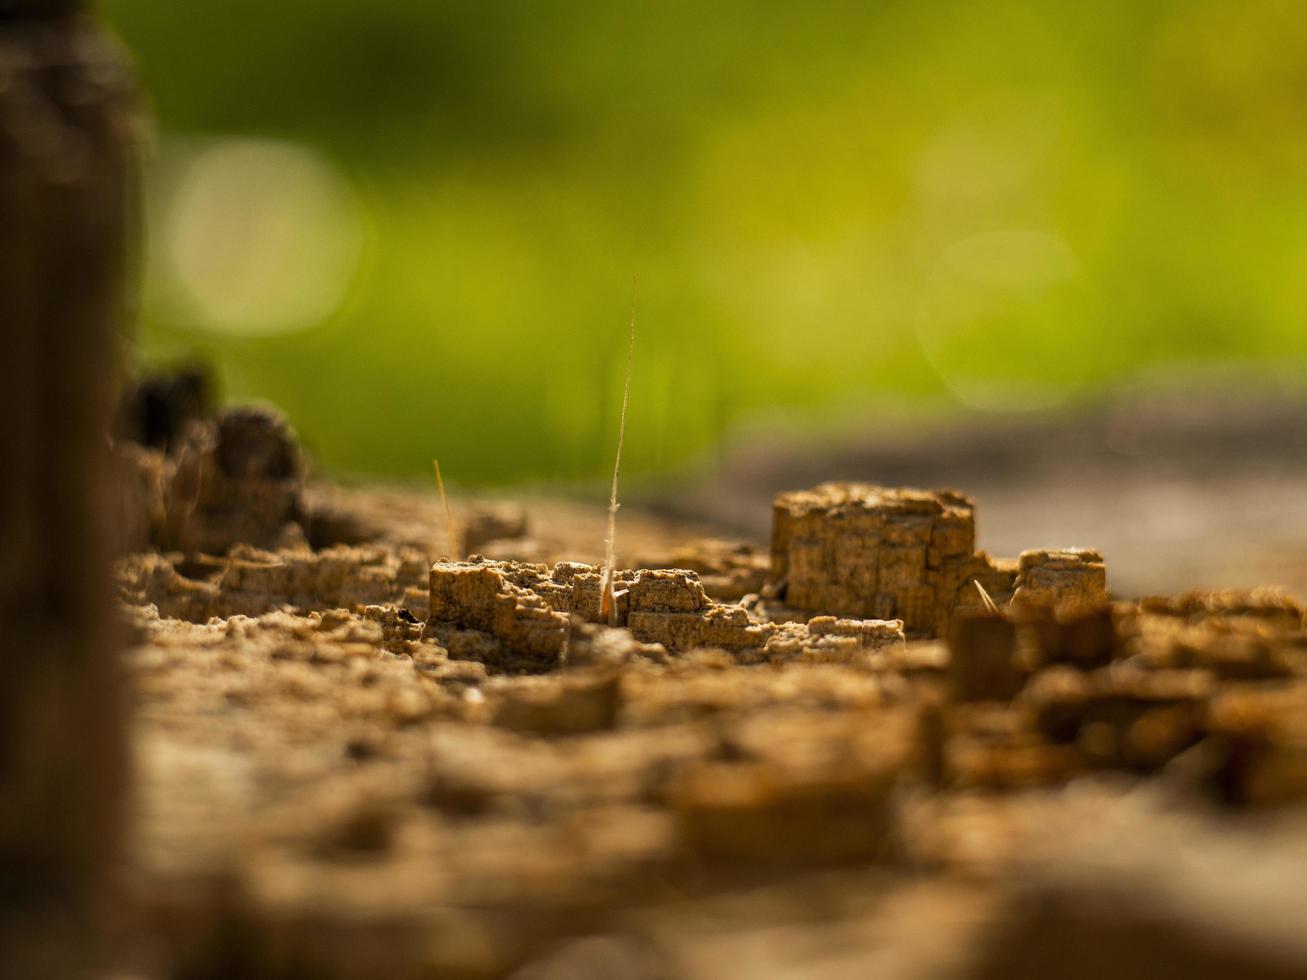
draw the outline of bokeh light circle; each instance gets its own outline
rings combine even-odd
[[[161,247],[173,287],[184,297],[187,317],[202,327],[230,334],[252,336],[290,332],[320,323],[338,308],[357,270],[363,237],[360,204],[348,183],[320,154],[287,141],[229,139],[211,142],[190,157],[164,210]]]
[[[1040,230],[1008,229],[982,233],[952,244],[943,251],[925,285],[916,320],[917,337],[923,353],[956,398],[972,408],[995,411],[1020,411],[1050,408],[1066,401],[1080,384],[1100,353],[1103,339],[1092,329],[1094,293],[1074,252],[1062,237]]]

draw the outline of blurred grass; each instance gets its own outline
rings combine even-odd
[[[956,406],[1053,409],[1160,364],[1247,361],[1271,383],[1298,384],[1307,335],[1307,18],[1288,0],[1169,2],[887,2],[553,3],[309,0],[109,0],[107,14],[135,53],[159,123],[161,161],[181,139],[273,138],[305,148],[343,174],[359,217],[361,258],[333,312],[259,334],[230,330],[151,283],[140,327],[146,360],[212,357],[231,398],[265,398],[284,406],[325,465],[341,472],[424,476],[434,455],[463,484],[602,477],[612,458],[630,275],[641,275],[640,327],[625,461],[628,472],[666,471],[709,452],[731,423],[764,410],[819,422]],[[294,289],[295,262],[249,238],[250,262],[271,263]],[[160,188],[155,223],[166,229],[169,203]],[[151,280],[169,277],[167,261],[150,260]],[[150,249],[164,254],[171,240],[157,228]]]

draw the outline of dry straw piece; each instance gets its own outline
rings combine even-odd
[[[456,560],[459,556],[454,524],[444,483],[438,459],[433,459],[434,469],[444,514],[445,520],[449,558]]]
[[[979,594],[985,606],[990,613],[999,614],[999,609],[989,594],[981,584],[978,579],[973,579],[973,583]]]
[[[604,563],[601,581],[601,618],[606,619],[610,625],[617,625],[616,605],[613,590],[613,580],[615,572],[615,546],[616,516],[619,505],[617,497],[621,457],[630,389],[634,348],[636,336],[636,308],[638,288],[638,280],[633,280],[629,343],[622,405],[619,421],[619,433],[610,495]]]

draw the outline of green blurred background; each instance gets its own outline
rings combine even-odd
[[[663,475],[706,458],[734,424],[768,416],[820,431],[951,411],[1054,412],[1159,370],[1239,363],[1270,385],[1297,385],[1307,338],[1307,19],[1295,0],[1183,2],[775,2],[771,0],[515,3],[480,0],[109,0],[106,13],[136,55],[158,126],[148,177],[149,220],[140,334],[148,363],[211,358],[229,399],[267,398],[285,409],[327,469],[392,477],[428,474],[432,455],[463,485],[595,478],[612,465],[632,276],[639,273],[639,331],[624,469]]]

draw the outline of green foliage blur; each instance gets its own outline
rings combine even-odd
[[[212,357],[231,399],[263,398],[283,406],[328,469],[387,476],[428,475],[432,455],[462,484],[596,477],[612,465],[632,274],[640,275],[639,326],[625,469],[664,473],[709,454],[731,424],[764,413],[821,424],[922,410],[1053,411],[1160,366],[1247,363],[1271,384],[1296,384],[1307,345],[1307,16],[1295,0],[851,2],[566,0],[540,4],[470,0],[108,0],[105,12],[137,58],[156,122],[141,338],[150,362]]]

